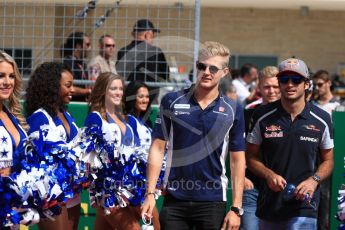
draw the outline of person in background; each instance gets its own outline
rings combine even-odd
[[[331,175],[333,167],[333,129],[330,115],[311,103],[306,102],[305,92],[310,86],[310,80],[308,68],[301,59],[290,58],[279,63],[279,72],[277,76],[281,95],[281,99],[258,108],[254,113],[251,120],[249,132],[247,136],[247,166],[257,177],[264,179],[260,187],[256,214],[259,218],[259,229],[268,230],[285,229],[289,230],[298,229],[317,229],[317,209],[319,201],[319,184]]]
[[[116,45],[114,40],[112,36],[107,34],[106,35],[102,35],[99,39],[99,48],[100,50],[98,55],[92,58],[88,64],[89,78],[90,80],[95,81],[100,74],[106,72],[111,72],[115,74],[117,74],[117,73],[114,60],[113,60],[116,48]]]
[[[256,93],[257,95],[256,87],[256,83],[258,76],[257,70],[255,66],[251,64],[247,64],[243,65],[240,70],[241,75],[240,77],[233,80],[233,85],[235,86],[238,98],[238,101],[244,106],[249,103],[256,99]]]
[[[266,67],[262,69],[259,73],[258,84],[258,91],[262,97],[254,101],[246,106],[244,112],[246,124],[246,134],[248,133],[250,120],[252,116],[255,109],[262,105],[264,105],[275,101],[281,98],[279,86],[277,77],[276,76],[278,73],[278,68],[274,66],[266,66]]]
[[[280,99],[280,91],[277,77],[276,76],[278,73],[278,68],[274,66],[268,66],[259,71],[259,80],[258,89],[262,97],[258,100],[248,105],[244,111],[245,123],[246,129],[246,136],[248,133],[250,120],[255,110],[261,106],[275,101]],[[257,206],[257,201],[259,193],[259,189],[261,181],[261,179],[254,175],[250,170],[246,169],[246,176],[244,184],[243,200],[242,207],[246,210],[244,214],[241,219],[241,225],[240,229],[245,230],[253,230],[258,229],[259,225],[258,226],[259,220],[255,214]]]
[[[147,19],[140,19],[135,24],[132,31],[133,41],[128,45],[122,48],[118,51],[116,68],[120,76],[123,76],[126,81],[132,81],[136,80],[144,82],[165,82],[169,81],[169,67],[164,52],[158,47],[152,44],[157,33],[160,33],[160,29],[155,28],[152,22]],[[152,86],[150,90],[152,100],[156,100],[159,92],[159,87]]]
[[[331,91],[332,82],[329,73],[325,70],[319,70],[314,74],[313,79],[314,91],[316,95],[316,99],[311,102],[327,112],[331,115],[333,110],[340,105],[339,101],[334,97]],[[330,178],[327,179],[320,184],[321,197],[320,195],[320,203],[318,215],[318,229],[325,230],[329,229],[329,224],[330,202]]]
[[[332,83],[329,73],[325,70],[319,70],[314,74],[313,79],[314,92],[315,92],[316,99],[312,101],[313,103],[330,114],[331,114],[334,109],[341,104],[339,102],[332,93],[331,89]]]
[[[29,81],[26,96],[26,105],[27,121],[30,127],[28,133],[29,134],[41,129],[42,126],[47,126],[52,130],[56,130],[60,132],[61,141],[68,143],[78,137],[79,130],[73,119],[66,109],[66,106],[70,101],[74,92],[73,79],[73,75],[69,67],[61,63],[53,62],[45,62],[36,68]],[[39,229],[44,230],[77,230],[80,216],[81,205],[80,204],[80,198],[79,194],[66,201],[66,205],[62,205],[62,211],[60,215],[56,217],[54,221],[47,219],[41,221],[38,225]]]
[[[117,64],[116,66],[119,74],[125,78],[125,80],[130,81],[137,80],[145,82],[156,82],[165,81],[169,80],[169,67],[166,60],[165,56],[163,52],[160,48],[153,45],[153,41],[155,37],[156,33],[160,33],[160,29],[155,28],[153,24],[150,20],[146,19],[139,19],[135,24],[133,28],[132,35],[134,39],[130,44],[125,47],[121,48],[118,52],[117,57]]]
[[[21,155],[24,151],[27,136],[26,132],[27,126],[25,119],[21,114],[20,102],[19,102],[21,91],[22,80],[15,61],[12,57],[0,49],[0,139],[1,137],[0,145],[1,149],[0,160],[0,176],[7,176],[12,172],[16,171],[17,173],[21,168],[21,160],[25,157]]]
[[[222,93],[231,99],[235,101],[237,100],[237,96],[236,89],[233,85],[232,83],[231,76],[230,77],[229,75],[222,78],[219,84],[220,90]]]
[[[91,46],[90,39],[87,35],[82,32],[75,32],[70,34],[66,41],[61,50],[61,56],[64,64],[68,66],[71,70],[75,80],[88,80],[88,73],[86,63],[85,61],[90,50],[91,50]],[[84,84],[77,84],[74,86],[73,99],[75,101],[86,101],[87,96],[91,93],[91,89]]]
[[[240,224],[240,217],[243,213],[241,206],[245,166],[244,143],[244,127],[243,110],[241,105],[223,95],[219,90],[219,80],[229,73],[228,65],[230,56],[230,50],[220,43],[211,41],[202,44],[196,66],[197,70],[197,80],[196,85],[184,90],[166,94],[162,100],[160,108],[160,115],[157,119],[153,135],[153,140],[150,150],[148,162],[146,198],[142,206],[142,214],[151,217],[155,206],[154,192],[161,169],[167,141],[169,141],[167,167],[164,182],[166,192],[163,207],[160,213],[161,228],[166,229],[238,229]],[[225,174],[225,161],[228,154],[230,158],[230,164],[232,184],[232,204],[230,211],[226,214],[226,195],[228,180]]]
[[[239,78],[241,74],[240,75],[240,70],[238,69],[231,69],[230,72],[230,74],[232,78],[232,80],[237,79]]]

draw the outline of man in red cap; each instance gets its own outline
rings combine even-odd
[[[251,121],[249,133],[247,139],[248,168],[259,177],[263,179],[262,186],[259,191],[256,214],[259,218],[259,228],[267,230],[274,229],[317,229],[317,209],[320,194],[319,187],[320,182],[324,180],[331,174],[333,167],[333,135],[331,119],[329,114],[311,103],[306,103],[305,92],[310,86],[310,80],[307,66],[302,60],[291,58],[280,63],[277,76],[281,93],[281,99],[277,101],[261,107],[255,111]]]

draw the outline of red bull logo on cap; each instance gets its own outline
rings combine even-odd
[[[309,73],[308,69],[306,65],[302,60],[295,58],[290,58],[286,60],[285,60],[279,64],[279,73],[277,74],[277,78],[278,77],[285,73],[283,72],[287,72],[289,71],[294,72],[306,78],[309,78]]]
[[[297,69],[300,68],[299,62],[298,59],[289,59],[285,64],[285,68],[293,69]]]

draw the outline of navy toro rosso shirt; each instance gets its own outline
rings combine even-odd
[[[264,165],[285,179],[289,183],[297,185],[311,176],[316,172],[321,149],[333,149],[333,135],[331,119],[329,114],[311,103],[307,103],[303,111],[292,121],[290,115],[283,108],[279,99],[278,101],[259,107],[254,113],[252,117],[249,134],[247,136],[247,141],[253,144],[260,145],[260,152],[262,161]],[[294,217],[308,217],[317,218],[317,210],[315,210],[304,202],[295,199],[287,200],[283,198],[284,192],[273,192],[267,185],[265,180],[261,189],[260,189],[256,214],[260,218],[268,220],[285,220]],[[314,192],[314,200],[318,206],[319,201],[319,188]]]
[[[157,119],[155,128],[153,133],[153,137],[168,141],[168,152],[166,173],[164,179],[164,186],[168,193],[178,199],[196,201],[226,201],[226,193],[228,180],[225,174],[226,170],[225,163],[228,151],[245,151],[243,108],[238,103],[220,94],[214,101],[203,110],[199,105],[194,97],[192,88],[181,91],[167,94],[161,101],[160,112],[160,117]]]

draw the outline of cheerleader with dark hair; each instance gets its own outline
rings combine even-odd
[[[30,126],[28,133],[30,134],[44,128],[54,132],[57,140],[67,144],[76,141],[78,134],[78,128],[70,114],[66,111],[66,106],[70,101],[74,92],[73,81],[73,76],[71,70],[63,64],[54,62],[47,62],[40,65],[34,72],[29,81],[26,96],[26,105],[27,121]],[[78,229],[78,226],[80,214],[80,196],[76,193],[73,198],[69,199],[66,203],[66,205],[62,205],[62,211],[60,215],[56,217],[54,222],[48,219],[43,220],[38,224],[39,229],[60,230],[74,230]]]
[[[143,146],[146,151],[146,160],[152,140],[152,125],[149,119],[150,111],[151,111],[150,106],[151,102],[150,97],[150,90],[148,86],[144,83],[140,81],[133,81],[127,85],[125,92],[125,107],[128,119],[128,124],[132,127],[135,137],[138,141],[140,146]],[[152,221],[155,229],[160,229],[159,214],[157,208],[154,208]],[[161,172],[161,177],[164,175]]]

